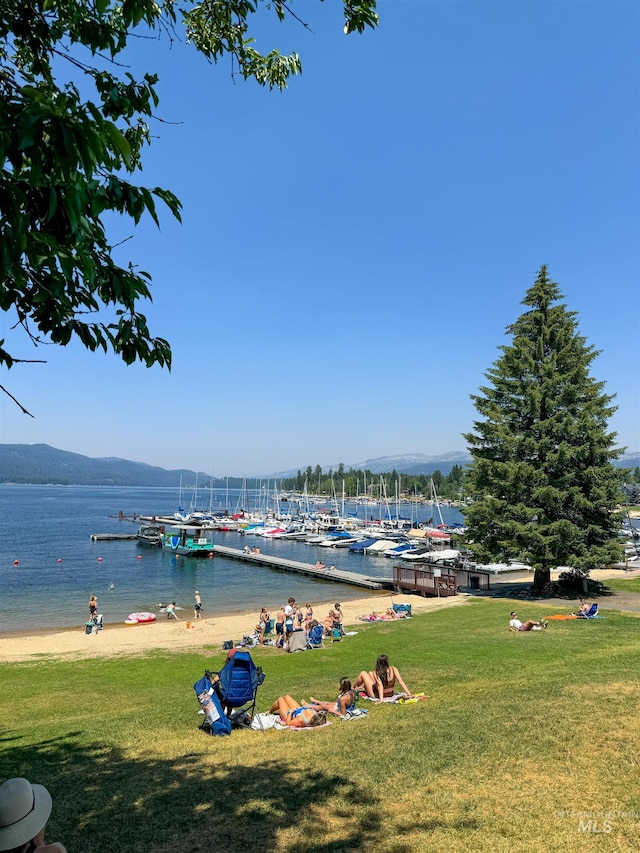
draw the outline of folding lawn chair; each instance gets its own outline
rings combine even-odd
[[[310,649],[325,648],[323,640],[324,628],[322,624],[318,624],[310,630],[307,640],[307,647]]]
[[[593,619],[602,618],[598,612],[598,604],[594,602],[589,609],[589,610],[581,614],[577,614],[577,618],[586,619]]]
[[[225,713],[232,724],[241,727],[249,727],[255,711],[257,690],[264,680],[265,674],[261,667],[256,667],[249,652],[243,651],[237,651],[217,674],[218,678],[215,687]]]

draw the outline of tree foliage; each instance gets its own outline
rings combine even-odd
[[[149,273],[137,269],[133,261],[121,266],[115,260],[105,221],[106,214],[117,213],[137,224],[145,213],[158,223],[157,202],[165,204],[173,216],[180,218],[180,201],[167,189],[138,187],[132,177],[142,169],[143,148],[150,143],[150,123],[158,103],[156,74],[146,73],[138,81],[116,61],[135,33],[184,37],[213,63],[225,55],[231,58],[232,72],[270,88],[285,88],[290,77],[302,71],[298,54],[281,55],[276,49],[261,55],[250,34],[251,18],[263,8],[283,20],[288,13],[298,20],[289,4],[275,0],[186,0],[181,4],[167,0],[0,0],[0,311],[13,311],[12,329],[25,332],[32,343],[66,345],[74,337],[90,350],[112,350],[128,364],[137,361],[171,367],[171,349],[165,338],[153,337],[139,308],[140,301],[151,299]],[[377,24],[376,0],[344,0],[345,32],[360,32]],[[0,343],[0,364],[9,368],[20,359],[4,339]]]
[[[340,497],[344,488],[346,498],[363,497],[366,490],[367,497],[395,499],[396,491],[403,497],[431,497],[431,482],[433,481],[437,496],[444,500],[460,500],[465,492],[465,469],[458,465],[453,465],[447,476],[437,469],[431,474],[400,474],[396,471],[375,474],[368,469],[345,468],[344,464],[340,463],[336,471],[330,469],[324,472],[322,466],[318,465],[313,469],[309,465],[304,472],[299,470],[295,477],[281,479],[280,486],[286,490],[294,490],[301,493],[306,489],[309,494],[330,496],[336,491]]]
[[[588,369],[598,353],[577,331],[576,314],[558,302],[562,297],[557,284],[549,279],[544,265],[522,303],[529,308],[506,330],[512,337],[511,345],[501,346],[502,354],[486,374],[489,384],[472,397],[481,419],[474,423],[475,431],[465,436],[474,460],[469,475],[468,488],[475,501],[465,514],[470,546],[481,560],[522,560],[534,566],[538,587],[548,579],[550,569],[562,564],[586,575],[591,569],[620,559],[615,508],[620,496],[620,474],[611,463],[623,452],[612,448],[616,433],[607,432],[607,420],[616,409],[611,404],[613,397],[604,393],[604,383],[592,379]]]

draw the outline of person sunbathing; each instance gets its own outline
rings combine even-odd
[[[509,624],[509,630],[513,632],[519,632],[535,630],[541,630],[547,627],[548,622],[544,621],[538,622],[532,620],[528,620],[524,623],[519,620],[516,611],[511,611],[511,618]]]
[[[337,615],[332,607],[329,611],[328,615],[323,621],[323,627],[326,633],[330,633],[333,629],[337,616]]]
[[[313,697],[310,697],[309,706],[317,711],[324,711],[339,716],[343,716],[349,711],[355,710],[356,692],[352,687],[351,682],[348,678],[344,677],[340,679],[339,689],[340,691],[336,702],[325,702],[317,700]]]
[[[325,712],[321,709],[315,709],[309,706],[300,706],[289,694],[278,698],[271,708],[269,709],[268,713],[278,713],[282,722],[288,726],[297,727],[311,727],[321,725],[325,720]]]
[[[589,612],[592,606],[585,600],[581,600],[581,607],[571,615],[582,616]]]
[[[387,655],[380,655],[377,660],[375,670],[368,672],[363,670],[357,678],[353,686],[355,690],[364,689],[371,699],[381,701],[385,698],[391,698],[396,692],[396,684],[399,684],[407,698],[412,698],[413,695],[404,682],[398,669],[390,664]]]

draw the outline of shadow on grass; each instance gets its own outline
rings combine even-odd
[[[79,745],[80,732],[22,747],[15,742],[3,753],[3,777],[22,776],[47,785],[53,797],[54,805],[47,838],[59,840],[76,853],[113,853],[145,851],[151,847],[160,853],[177,850],[187,853],[235,853],[255,849],[270,851],[283,848],[282,833],[295,829],[297,839],[312,836],[314,853],[340,853],[356,850],[374,850],[381,828],[382,809],[379,800],[340,773],[323,772],[306,766],[304,761],[289,762],[292,751],[304,758],[304,733],[283,738],[273,749],[278,758],[267,766],[250,766],[217,759],[207,737],[206,762],[198,752],[160,761],[155,758],[132,761],[118,749],[99,743]],[[7,729],[0,733],[0,741],[12,739]]]

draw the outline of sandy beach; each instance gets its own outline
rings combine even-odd
[[[236,643],[242,640],[243,635],[251,633],[257,621],[257,615],[254,611],[193,620],[191,611],[180,611],[180,621],[167,621],[163,614],[154,623],[129,626],[109,623],[100,633],[87,635],[83,626],[72,629],[46,629],[0,636],[0,662],[41,661],[56,659],[72,660],[76,659],[136,655],[155,649],[166,650],[197,649],[206,646],[220,648],[226,639]],[[383,613],[393,600],[389,594],[342,602],[345,627],[356,630],[364,625],[357,618],[372,612]],[[439,608],[463,605],[468,599],[467,595],[461,594],[453,598],[432,599],[416,596],[394,596],[393,602],[411,602],[414,614]],[[321,621],[326,617],[335,600],[313,603],[314,615]],[[187,621],[193,627],[187,628]]]
[[[257,619],[257,613],[252,611],[194,620],[191,611],[179,611],[180,621],[167,621],[163,614],[155,623],[128,626],[121,624],[110,624],[97,634],[87,635],[83,626],[72,629],[47,629],[0,635],[0,662],[11,662],[61,659],[68,660],[145,654],[149,650],[182,650],[209,647],[220,648],[226,639],[238,644],[244,635],[253,632]],[[474,596],[460,592],[456,597],[436,599],[417,596],[382,593],[342,603],[345,627],[356,630],[364,625],[358,618],[374,611],[382,615],[392,602],[410,603],[415,614],[446,607],[463,606]],[[591,578],[604,581],[610,578],[640,577],[639,567],[628,571],[614,570],[592,571]],[[314,616],[322,621],[333,606],[335,599],[313,602]],[[530,583],[531,575],[505,577],[500,581],[492,581],[492,588],[497,594],[501,584]]]

